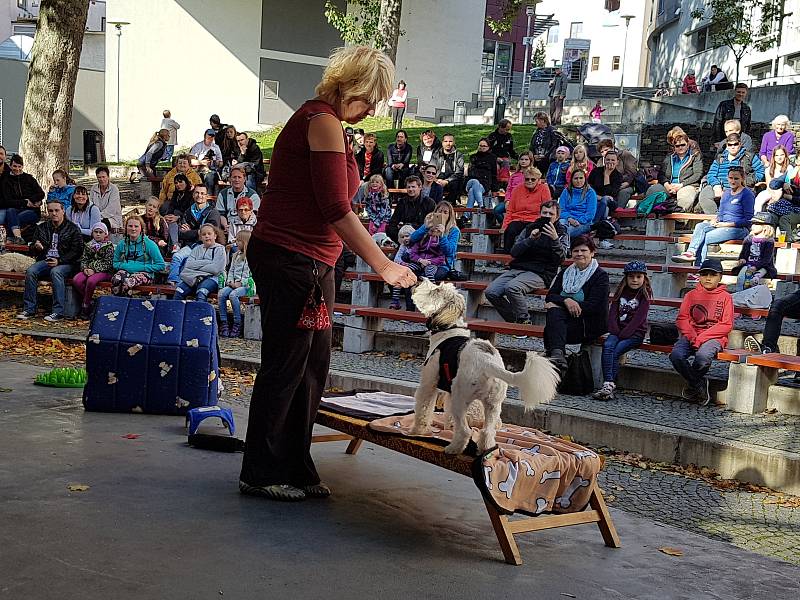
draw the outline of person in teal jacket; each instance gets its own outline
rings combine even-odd
[[[561,193],[559,200],[561,224],[565,226],[571,239],[589,232],[594,223],[605,218],[607,209],[605,201],[598,198],[594,190],[588,185],[585,173],[581,170],[577,170],[571,173],[571,180]]]
[[[443,229],[443,233],[439,240],[439,248],[443,251],[445,259],[445,264],[440,266],[436,271],[434,278],[437,282],[446,278],[449,272],[453,269],[459,241],[460,237],[460,231],[456,224],[455,212],[452,205],[447,201],[440,201],[436,206],[432,214],[441,214],[444,222]],[[427,224],[424,224],[413,232],[410,237],[410,244],[414,244],[422,240],[429,230]]]
[[[125,236],[118,244],[115,250],[113,260],[113,266],[116,271],[111,280],[111,290],[117,296],[132,295],[132,289],[139,285],[151,284],[155,274],[164,270],[165,264],[163,257],[157,244],[144,234],[144,223],[142,217],[138,215],[130,215],[126,221]]]

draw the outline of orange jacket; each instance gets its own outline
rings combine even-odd
[[[515,221],[532,222],[536,220],[540,215],[541,205],[545,202],[551,200],[550,190],[547,184],[542,179],[533,190],[529,190],[525,185],[519,185],[514,188],[510,198],[506,203],[506,210],[502,228],[507,228],[510,223]]]
[[[695,289],[689,292],[682,301],[676,323],[679,330],[690,342],[694,348],[699,348],[704,342],[714,339],[719,340],[724,349],[727,344],[727,337],[733,327],[734,313],[732,298],[723,284],[712,290],[706,290],[699,282]]]

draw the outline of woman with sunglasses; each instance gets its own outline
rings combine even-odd
[[[676,198],[677,205],[685,212],[689,212],[694,207],[700,183],[704,173],[702,155],[698,147],[680,127],[674,127],[667,133],[667,141],[673,151],[665,157],[662,168],[658,176],[659,183],[649,187],[645,196],[659,192],[664,192]]]
[[[438,171],[435,164],[428,164],[423,168],[422,173],[423,177],[422,196],[426,196],[437,203],[443,200],[443,187],[437,183],[436,178]]]

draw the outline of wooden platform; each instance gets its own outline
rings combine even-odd
[[[471,465],[474,459],[464,455],[451,455],[444,453],[444,446],[423,440],[409,438],[370,430],[367,426],[367,420],[344,416],[321,409],[317,414],[316,423],[343,433],[314,435],[311,442],[350,441],[345,453],[355,455],[361,444],[366,441],[472,478]],[[586,509],[580,512],[564,514],[545,514],[534,517],[501,515],[493,504],[484,502],[488,514],[506,562],[513,565],[521,565],[523,561],[514,536],[523,533],[580,524],[597,523],[606,546],[617,548],[621,546],[619,538],[601,492],[596,483]]]

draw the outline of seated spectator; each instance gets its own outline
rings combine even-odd
[[[406,179],[410,173],[410,163],[412,156],[412,151],[411,147],[407,142],[407,133],[401,129],[396,132],[396,141],[388,146],[386,155],[386,159],[388,164],[384,172],[385,179],[389,185],[397,188],[401,188],[405,187]]]
[[[385,232],[392,215],[391,203],[384,179],[381,175],[372,175],[368,181],[366,193],[364,195],[365,210],[369,221],[368,229],[371,236],[377,233]]]
[[[429,164],[422,168],[422,179],[423,183],[422,188],[422,195],[428,197],[435,202],[441,201],[443,197],[443,188],[436,182],[437,168],[435,164]]]
[[[165,156],[170,137],[170,133],[168,129],[160,129],[151,138],[144,154],[140,156],[137,162],[137,166],[140,174],[150,180],[156,176],[156,165]]]
[[[400,228],[398,235],[399,245],[394,257],[394,262],[406,267],[411,267],[410,263],[405,260],[408,256],[408,251],[411,244],[410,238],[415,229],[410,225],[405,225]],[[405,310],[414,312],[416,308],[412,298],[412,288],[402,288],[394,286],[390,286],[391,294],[391,301],[389,307],[392,310],[400,310],[400,294],[403,293],[405,302]]]
[[[760,343],[752,334],[744,338],[744,348],[752,353],[765,354],[780,352],[779,342],[780,337],[783,318],[800,319],[800,287],[795,292],[775,299],[771,306],[765,323],[763,337]]]
[[[80,316],[85,319],[90,319],[90,308],[95,290],[98,284],[111,279],[113,268],[114,245],[108,238],[108,230],[105,224],[97,221],[92,227],[91,232],[92,238],[85,244],[80,264],[80,271],[73,276],[72,284],[81,299]]]
[[[83,186],[75,186],[73,193],[71,206],[66,210],[67,218],[79,228],[83,237],[84,241],[88,242],[92,236],[91,234],[93,225],[101,221],[101,215],[100,210],[89,201],[89,197],[88,190]]]
[[[61,169],[57,169],[52,174],[53,184],[50,188],[47,195],[47,201],[54,200],[61,202],[64,207],[65,211],[68,211],[72,202],[72,197],[76,186],[65,170]]]
[[[603,343],[602,366],[604,382],[601,388],[591,396],[597,400],[606,401],[614,399],[614,395],[621,357],[626,353],[641,346],[648,329],[647,323],[649,308],[653,295],[645,263],[636,259],[626,264],[623,271],[623,278],[617,288],[611,301],[608,319],[608,335]]]
[[[218,319],[220,326],[220,336],[238,338],[241,332],[242,318],[240,300],[249,293],[248,288],[248,281],[252,278],[246,256],[247,246],[252,233],[248,230],[242,230],[237,233],[234,241],[236,250],[232,252],[230,263],[225,279],[225,286],[218,292]],[[233,322],[230,330],[227,309],[227,303],[229,299],[232,309]],[[250,199],[242,199],[243,203]]]
[[[89,199],[101,212],[102,220],[106,225],[110,234],[118,230],[120,233],[123,224],[122,209],[121,205],[120,192],[118,186],[110,182],[110,175],[108,167],[101,166],[96,168],[95,173],[97,179],[97,183],[93,185],[89,192]]]
[[[617,204],[624,207],[628,205],[632,195],[636,192],[635,185],[636,178],[638,174],[638,162],[634,155],[628,150],[620,150],[616,149],[614,140],[610,139],[604,139],[599,142],[597,147],[601,157],[597,165],[598,167],[603,165],[604,158],[607,153],[611,151],[615,151],[617,155],[617,169],[622,176],[622,181],[616,197]]]
[[[699,187],[703,174],[702,154],[699,149],[693,146],[691,141],[683,130],[677,127],[668,132],[667,140],[674,151],[664,158],[663,165],[659,173],[659,183],[650,186],[647,190],[645,196],[662,191],[676,198],[677,205],[685,212],[689,212],[694,208]]]
[[[786,115],[778,115],[773,120],[771,124],[771,131],[766,132],[762,138],[760,149],[760,158],[765,167],[769,165],[772,155],[776,148],[780,147],[784,148],[789,156],[794,156],[795,137],[794,133],[790,130],[791,122]]]
[[[729,120],[734,119],[739,120],[741,127],[741,131],[749,134],[751,122],[751,110],[749,106],[745,101],[748,93],[748,86],[743,83],[737,83],[735,87],[734,97],[730,99],[721,101],[718,105],[715,114],[712,126],[716,139],[722,139],[724,134],[724,123]]]
[[[573,151],[569,166],[566,173],[565,182],[570,180],[572,171],[577,170],[583,170],[589,177],[595,168],[595,164],[588,158],[588,150],[585,144],[578,144]]]
[[[508,269],[493,281],[485,291],[486,298],[495,308],[504,320],[516,323],[531,324],[526,295],[536,290],[549,287],[567,253],[569,246],[569,240],[566,229],[559,222],[559,208],[557,202],[548,200],[541,204],[539,216],[524,226],[510,250],[512,258]]]
[[[446,278],[449,272],[453,269],[460,235],[460,231],[456,224],[455,210],[447,201],[441,201],[436,206],[433,212],[426,216],[425,222],[410,235],[409,259],[405,259],[411,264],[410,268],[418,275],[423,275],[428,278],[440,281]],[[431,214],[441,215],[440,219],[444,224],[431,225],[432,218],[429,218]]]
[[[588,184],[585,174],[579,170],[572,173],[572,178],[569,184],[563,191],[559,199],[560,211],[560,221],[567,229],[571,239],[588,233],[594,223],[604,218],[607,211],[605,204],[599,201],[595,192]]]
[[[238,147],[238,152],[232,162],[232,166],[237,166],[244,169],[246,174],[246,185],[253,190],[257,190],[259,185],[266,179],[266,174],[263,153],[255,139],[249,137],[246,132],[238,132],[236,135],[236,140]]]
[[[595,169],[588,175],[588,183],[602,202],[605,202],[606,206],[616,208],[616,199],[619,194],[622,183],[622,174],[617,170],[618,156],[616,151],[608,151],[604,157],[603,166]],[[606,218],[606,214],[601,218]]]
[[[224,130],[224,134],[219,145],[223,163],[223,173],[227,172],[232,165],[234,160],[238,157],[239,151],[238,143],[236,139],[237,133],[238,133],[234,125],[227,125]],[[226,176],[221,179],[227,180]]]
[[[550,118],[545,112],[539,112],[534,115],[536,129],[533,134],[530,142],[529,149],[534,154],[534,165],[543,173],[547,173],[551,162],[551,157],[560,144],[559,138],[555,130],[551,125]]]
[[[368,181],[372,175],[378,174],[383,176],[384,162],[385,160],[383,152],[378,148],[376,143],[377,139],[375,133],[366,133],[364,136],[364,144],[355,157],[356,162],[358,166],[359,174],[362,181]]]
[[[701,79],[701,84],[703,92],[715,91],[727,89],[732,89],[732,84],[728,79],[725,73],[719,69],[718,65],[712,65],[709,74],[705,76]]]
[[[454,135],[446,132],[442,137],[442,147],[440,151],[436,153],[431,162],[437,166],[437,178],[436,182],[444,188],[443,197],[454,206],[458,204],[460,198],[464,177],[464,158],[462,153],[456,149]]]
[[[237,202],[237,207],[236,214],[232,215],[229,223],[228,232],[228,242],[233,245],[239,233],[245,231],[252,231],[257,223],[257,217],[253,209],[252,200],[248,197],[241,197]]]
[[[253,189],[246,187],[245,183],[246,179],[246,173],[243,167],[237,165],[231,170],[230,179],[231,185],[226,188],[221,190],[217,196],[215,207],[220,216],[223,230],[227,232],[229,219],[236,213],[238,200],[244,197],[251,199],[253,208],[253,212],[257,215],[260,204],[260,197],[257,192]]]
[[[64,310],[67,279],[77,271],[82,254],[84,243],[79,230],[65,215],[63,204],[57,200],[48,200],[47,204],[48,218],[36,227],[30,249],[36,260],[26,271],[24,294],[24,310],[17,315],[18,319],[27,320],[36,316],[38,295],[37,291],[40,280],[50,280],[52,289],[52,313],[44,318],[49,322],[56,322],[64,319]]]
[[[424,130],[420,135],[420,142],[417,146],[416,151],[416,155],[417,171],[422,172],[423,166],[428,165],[433,159],[435,153],[441,150],[442,144],[432,129]]]
[[[215,141],[215,137],[216,133],[214,129],[207,129],[204,135],[204,139],[193,146],[189,153],[197,159],[199,163],[199,172],[203,176],[206,189],[213,192],[216,188],[218,173],[221,169],[223,164],[221,150]]]
[[[724,123],[724,137],[718,142],[714,144],[718,154],[722,154],[727,150],[726,143],[728,135],[735,133],[740,136],[741,146],[744,149],[749,152],[754,152],[752,137],[746,133],[742,132],[741,122],[737,119],[730,119]]]
[[[181,218],[193,203],[193,186],[186,176],[182,174],[177,174],[174,180],[175,190],[171,198],[160,205],[159,212],[164,218],[167,224],[170,235],[170,243],[174,252],[179,243],[179,237],[178,233]]]
[[[727,150],[724,154],[717,156],[710,166],[706,179],[707,185],[700,190],[695,211],[714,215],[717,211],[717,203],[729,187],[727,173],[732,167],[741,167],[743,175],[743,185],[752,189],[756,182],[763,180],[764,172],[764,166],[757,156],[743,149],[738,134],[730,134],[726,141]]]
[[[4,224],[11,233],[7,241],[11,243],[20,244],[26,243],[22,238],[21,227],[39,222],[41,215],[41,206],[45,193],[33,176],[23,171],[24,164],[23,159],[20,155],[14,153],[11,157],[8,173],[0,179],[0,224]]]
[[[765,168],[765,175],[764,180],[767,184],[765,188],[757,194],[754,209],[756,213],[762,210],[769,210],[772,205],[782,199],[791,200],[792,196],[791,191],[784,189],[784,180],[787,172],[790,167],[790,161],[789,156],[786,150],[783,146],[778,146],[773,150],[771,159]],[[777,180],[774,187],[770,184]]]
[[[781,194],[781,197],[766,206],[768,211],[778,216],[778,225],[780,229],[786,236],[786,241],[794,243],[800,240],[797,233],[797,226],[800,222],[800,167],[790,166],[783,179],[773,179],[768,186],[776,195]]]
[[[737,266],[732,269],[733,274],[737,275],[736,291],[740,291],[763,283],[777,276],[777,271],[774,263],[775,255],[775,227],[777,223],[777,218],[774,214],[767,212],[756,212],[752,218],[749,236],[744,239],[740,253]]]
[[[191,166],[191,160],[188,154],[183,153],[178,155],[174,167],[164,175],[161,185],[159,196],[160,203],[164,203],[173,196],[175,189],[175,177],[180,174],[184,176],[194,185],[199,184],[202,180],[201,176]]]
[[[0,182],[9,172],[9,168],[6,162],[7,160],[7,154],[6,150],[4,146],[0,145]]]
[[[517,159],[517,154],[514,148],[514,142],[512,133],[512,123],[509,119],[505,118],[500,120],[495,130],[491,133],[486,138],[489,143],[489,150],[497,159],[499,171],[498,176],[498,180],[502,182],[507,182],[510,175],[510,159]]]
[[[509,177],[507,186],[505,191],[505,195],[501,200],[499,197],[494,209],[494,214],[497,221],[501,223],[504,221],[507,202],[508,202],[513,194],[514,189],[523,184],[525,176],[524,172],[533,164],[533,155],[528,151],[524,151],[519,156],[515,171]]]
[[[681,94],[696,94],[700,91],[698,87],[694,69],[689,69],[686,75],[683,80],[681,90]]]
[[[709,259],[700,264],[698,285],[683,298],[676,322],[680,335],[669,357],[675,369],[687,383],[680,395],[686,400],[695,401],[703,407],[710,402],[709,382],[706,376],[714,359],[727,344],[727,337],[733,327],[734,311],[732,297],[721,283],[723,269],[719,260]],[[689,362],[690,356],[694,356],[694,361]]]
[[[178,235],[181,248],[173,253],[170,264],[170,272],[168,278],[170,284],[177,285],[180,281],[180,272],[193,247],[199,243],[199,229],[207,223],[213,225],[215,229],[220,228],[220,216],[218,211],[208,203],[207,189],[202,183],[194,187],[193,194],[194,202],[181,218]]]
[[[594,341],[607,331],[609,284],[608,274],[600,267],[595,259],[596,248],[590,236],[584,235],[572,240],[571,256],[574,262],[560,271],[551,285],[545,300],[545,307],[547,311],[544,333],[544,344],[547,356],[563,371],[566,367],[565,348],[567,344],[583,344]]]
[[[185,260],[180,275],[181,281],[177,284],[173,298],[180,301],[193,293],[197,301],[207,302],[209,294],[215,293],[218,289],[220,273],[224,273],[227,260],[225,249],[221,244],[217,243],[217,230],[213,225],[206,223],[200,227],[198,234],[200,244],[195,245]]]
[[[155,242],[163,256],[167,256],[171,250],[169,233],[167,221],[160,215],[159,210],[160,203],[158,197],[152,196],[145,202],[145,212],[143,216],[144,228],[144,234],[151,240]]]
[[[467,174],[466,189],[468,198],[467,203],[467,208],[478,207],[492,208],[491,193],[498,191],[497,170],[497,159],[490,151],[489,143],[486,138],[481,138],[478,143],[477,152],[471,155]],[[471,213],[465,211],[464,216],[466,220],[471,220]]]
[[[526,226],[539,218],[541,206],[552,199],[549,188],[546,183],[542,180],[540,171],[535,167],[529,167],[524,174],[523,185],[516,187],[506,202],[506,208],[502,224],[503,234],[503,247],[508,253],[515,242],[518,235]]]
[[[115,272],[111,279],[111,289],[113,294],[119,296],[131,296],[133,288],[140,285],[152,285],[155,274],[164,270],[165,264],[164,259],[156,244],[144,234],[145,227],[142,217],[136,214],[131,214],[126,218],[125,234],[122,240],[116,246],[113,259],[113,268]]]
[[[744,168],[737,166],[732,166],[727,170],[728,188],[723,193],[716,217],[708,221],[701,221],[695,226],[691,241],[686,251],[672,258],[677,262],[694,262],[698,267],[706,258],[709,244],[718,244],[725,241],[734,240],[742,240],[747,236],[751,223],[755,198],[752,191],[744,185]]]
[[[570,149],[566,146],[559,146],[555,153],[555,161],[550,164],[546,174],[546,181],[550,188],[551,194],[554,198],[560,196],[568,181],[566,174],[570,167]]]

